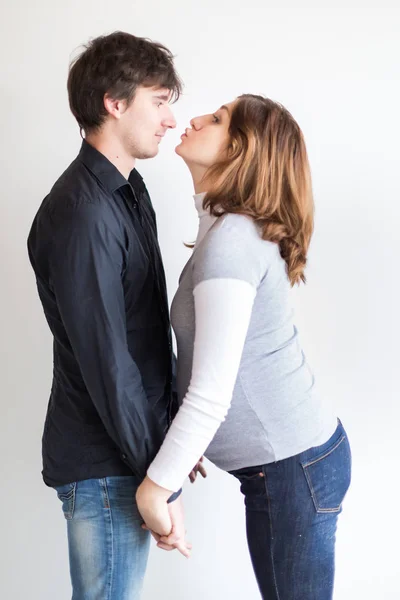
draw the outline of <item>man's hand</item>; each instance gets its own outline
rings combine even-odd
[[[137,505],[140,513],[148,529],[161,536],[167,536],[171,534],[172,530],[172,523],[168,506],[167,501],[172,494],[172,492],[161,487],[156,484],[146,476],[144,480],[137,490],[136,497]]]
[[[189,478],[192,484],[196,481],[197,473],[201,474],[203,478],[207,478],[207,473],[205,468],[203,464],[202,464],[204,460],[204,457],[202,456],[199,461],[193,469],[189,475]]]
[[[178,499],[168,505],[168,508],[172,525],[172,530],[169,536],[161,536],[151,530],[152,537],[157,541],[157,547],[167,551],[171,551],[177,549],[181,554],[187,558],[190,558],[192,546],[185,538],[186,534],[184,523],[184,515],[182,497],[181,495]],[[145,524],[143,528],[148,529]]]

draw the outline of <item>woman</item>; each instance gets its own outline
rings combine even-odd
[[[194,251],[183,271],[170,313],[178,344],[178,393],[183,403],[137,495],[138,505],[148,527],[159,534],[172,529],[166,502],[171,493],[177,491],[202,454],[238,479],[245,497],[248,545],[262,598],[285,600],[327,600],[333,597],[335,527],[350,480],[351,462],[349,443],[342,425],[321,398],[300,346],[298,334],[291,318],[290,287],[305,280],[304,272],[313,225],[313,204],[309,166],[302,132],[290,113],[280,105],[260,96],[244,95],[213,114],[193,119],[176,151],[188,165],[193,178],[200,224]]]

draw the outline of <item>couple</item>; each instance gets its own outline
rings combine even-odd
[[[135,160],[155,157],[166,130],[176,127],[170,104],[182,91],[170,52],[162,45],[118,31],[91,41],[71,66],[68,81],[69,105],[85,137],[79,154],[55,184],[40,207],[29,234],[28,249],[45,315],[54,339],[53,381],[43,436],[43,481],[57,491],[67,523],[73,600],[135,600],[140,595],[152,534],[160,548],[191,554],[184,530],[181,488],[188,475],[193,482],[198,472],[204,475],[203,455],[239,480],[245,500],[248,545],[261,596],[269,600],[325,600],[332,599],[336,524],[350,480],[351,462],[349,444],[343,426],[322,399],[301,348],[289,300],[291,286],[305,280],[304,272],[313,225],[313,204],[309,166],[301,129],[285,107],[262,97],[246,94],[210,113],[193,119],[176,150],[191,171],[200,226],[190,259],[183,270],[170,313],[179,351],[176,365],[173,357],[164,271],[158,241],[155,215],[145,184],[135,168]]]

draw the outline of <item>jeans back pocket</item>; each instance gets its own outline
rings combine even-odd
[[[67,484],[55,487],[56,492],[59,499],[62,503],[62,508],[64,515],[67,520],[71,520],[73,517],[75,506],[75,502],[76,482]]]
[[[308,484],[315,508],[318,513],[339,513],[342,507],[342,503],[350,484],[351,478],[351,454],[347,436],[343,433],[334,443],[330,448],[326,449],[321,455],[317,455],[306,462],[301,463]]]

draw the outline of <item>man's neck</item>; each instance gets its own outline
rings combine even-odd
[[[115,139],[105,139],[104,135],[100,134],[88,134],[85,139],[88,143],[106,157],[128,181],[128,179],[131,172],[135,166],[135,159],[128,155],[127,155],[119,141]]]

